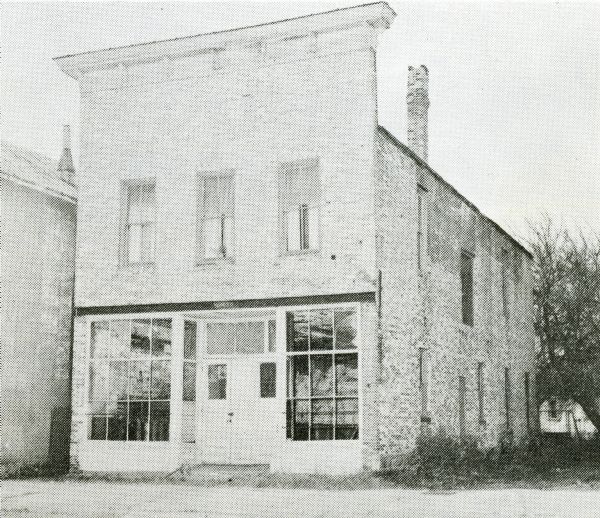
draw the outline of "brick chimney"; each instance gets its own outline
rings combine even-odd
[[[429,105],[428,90],[428,70],[423,64],[416,68],[409,66],[408,71],[407,98],[407,143],[409,148],[413,151],[421,158],[426,161],[428,157],[428,109]]]
[[[61,157],[58,166],[58,170],[62,179],[70,184],[74,184],[74,179],[75,171],[72,158],[71,149],[71,144],[70,125],[63,125],[63,148]]]

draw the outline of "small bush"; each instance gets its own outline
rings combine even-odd
[[[408,454],[389,456],[384,466],[386,470],[385,477],[405,486],[421,486],[439,488],[472,486],[485,482],[512,482],[567,479],[572,476],[580,478],[584,464],[590,480],[597,480],[600,472],[600,440],[597,438],[586,441],[576,441],[570,438],[538,437],[534,436],[517,444],[509,434],[500,438],[498,446],[484,451],[473,437],[458,439],[447,435],[441,430],[432,435],[423,435],[418,438],[415,449]]]

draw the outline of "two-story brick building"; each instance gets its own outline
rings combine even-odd
[[[409,71],[409,148],[399,142],[377,123],[376,42],[396,14],[382,2],[256,26],[56,58],[61,69],[81,85],[81,128],[71,464],[84,470],[171,470],[185,463],[268,463],[272,470],[338,473],[379,467],[387,455],[410,449],[422,429],[446,428],[451,433],[477,435],[490,446],[508,429],[518,436],[526,435],[532,390],[533,344],[530,256],[522,246],[477,210],[427,165],[427,71],[422,67]]]

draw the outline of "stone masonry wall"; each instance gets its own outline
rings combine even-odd
[[[510,428],[517,440],[527,434],[524,386],[525,373],[530,372],[530,426],[538,427],[535,392],[531,265],[529,256],[451,188],[392,139],[380,131],[378,143],[378,251],[377,263],[383,274],[383,311],[384,339],[380,406],[382,414],[380,429],[381,450],[384,454],[411,448],[421,430],[429,432],[441,428],[454,435],[459,434],[459,376],[464,376],[466,384],[466,434],[478,437],[484,446],[493,446],[506,432],[504,367],[510,367]],[[460,274],[460,254],[463,249],[474,254],[474,327],[462,324]],[[426,188],[427,222],[427,254],[420,274],[417,263],[417,183]],[[430,425],[420,423],[421,401],[418,376],[419,347],[425,347],[430,353],[429,405]],[[485,423],[480,423],[477,369],[479,361],[484,364],[483,398]],[[508,311],[505,317],[502,300],[502,260],[506,261]]]

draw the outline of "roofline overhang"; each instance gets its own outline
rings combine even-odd
[[[349,7],[256,25],[190,36],[85,52],[53,58],[63,72],[76,79],[88,71],[116,66],[155,61],[166,58],[173,58],[218,51],[237,43],[257,43],[266,39],[289,38],[332,31],[368,23],[379,31],[388,29],[396,14],[386,2],[376,2]]]
[[[430,172],[435,178],[441,182],[477,214],[484,219],[501,234],[507,238],[529,258],[533,260],[533,254],[527,247],[505,230],[496,222],[481,212],[479,208],[458,191],[454,186],[447,181],[426,162],[407,146],[400,141],[389,131],[385,127],[378,125],[379,131],[385,136],[398,148],[406,155],[413,159],[417,164]]]

